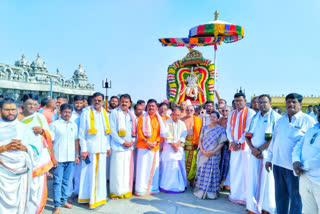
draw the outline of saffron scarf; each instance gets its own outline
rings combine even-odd
[[[273,132],[275,124],[275,113],[271,108],[268,113],[268,118],[266,122],[267,122],[267,125],[265,131],[265,139],[266,141],[271,140],[272,136],[273,136]],[[250,127],[247,133],[246,132],[246,137],[248,138],[252,138],[254,132],[256,127],[256,125],[260,115],[262,115],[261,114],[260,110],[256,115],[255,114],[250,125]]]
[[[240,114],[238,129],[238,139],[236,140],[239,140],[244,132],[245,132],[246,123],[247,119],[248,107],[245,106],[241,111]],[[234,135],[236,123],[237,115],[237,110],[236,110],[232,112],[230,124],[231,126],[231,131],[233,142],[235,142]],[[242,144],[241,149],[244,150],[245,146],[245,142],[243,143]],[[230,150],[232,150],[231,143],[230,145]]]
[[[148,138],[151,137],[152,133],[151,128],[151,121],[148,112],[145,112],[143,116],[143,132],[144,136]],[[157,111],[156,113],[155,113],[158,119],[160,126],[160,137],[165,138],[169,137],[168,136],[168,132],[166,127],[162,118]]]
[[[93,110],[92,108],[94,107],[90,107],[90,129],[87,130],[87,133],[90,134],[95,134],[97,133],[97,129],[95,129],[94,116]],[[103,115],[103,121],[104,119],[103,123],[104,123],[105,134],[109,135],[111,133],[110,128],[109,122],[106,111],[103,107],[102,109]]]
[[[125,115],[123,111],[120,111],[120,108],[117,109],[118,128],[118,133],[119,137],[125,137],[126,135],[126,126]],[[134,114],[129,110],[128,109],[128,114],[130,115],[132,123],[132,137],[136,137],[136,120]]]

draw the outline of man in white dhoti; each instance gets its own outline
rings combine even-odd
[[[111,138],[111,147],[112,151],[110,163],[110,197],[115,200],[117,199],[128,198],[132,197],[132,191],[134,167],[134,153],[136,133],[136,119],[133,112],[128,109],[131,105],[131,98],[129,94],[124,94],[120,96],[120,104],[119,108],[115,109],[111,112],[110,118]]]
[[[76,95],[73,100],[73,105],[74,107],[70,121],[75,123],[77,126],[78,131],[79,131],[80,125],[80,117],[83,110],[84,104],[84,97],[80,95]],[[71,179],[71,184],[69,185],[70,189],[69,188],[70,196],[71,196],[73,192],[76,195],[74,196],[78,196],[79,192],[80,179],[81,169],[81,164],[76,164],[74,167],[73,177],[74,181],[74,184]]]
[[[235,110],[229,114],[227,126],[227,136],[230,143],[231,156],[230,157],[230,166],[229,170],[230,176],[230,194],[228,199],[233,202],[246,205],[246,191],[248,162],[248,146],[245,146],[245,133],[249,128],[251,120],[255,113],[253,110],[246,107],[246,103],[245,94],[241,92],[234,94],[234,102],[236,106],[236,110]]]
[[[81,115],[79,134],[81,154],[82,161],[78,202],[81,203],[89,203],[89,208],[95,208],[106,203],[107,192],[106,191],[106,157],[111,154],[110,147],[109,136],[111,132],[106,110],[102,106],[104,98],[103,94],[96,92],[93,96],[93,105]]]
[[[136,146],[137,148],[137,156],[135,188],[135,195],[145,195],[159,192],[159,146],[162,139],[167,137],[168,135],[163,119],[157,111],[157,103],[155,99],[150,99],[147,103],[147,112],[140,116],[138,120],[137,127],[137,132],[138,138]]]
[[[302,208],[304,213],[311,213],[320,214],[320,113],[318,113],[317,118],[317,124],[313,127],[307,130],[306,134],[304,136],[297,144],[293,149],[292,158],[293,168],[296,175],[300,176],[299,185],[299,191],[301,196],[302,202]]]
[[[180,120],[181,115],[181,111],[178,107],[172,110],[171,118],[166,121],[166,126],[168,130],[168,138],[164,141],[163,150],[161,154],[160,165],[160,191],[168,193],[181,193],[185,191],[187,184],[187,180],[185,164],[185,160],[184,145],[185,139],[187,135],[187,130],[186,126],[184,122]]]
[[[268,153],[267,149],[271,141],[276,121],[282,116],[271,109],[271,97],[265,94],[258,96],[258,102],[260,111],[254,116],[251,122],[250,127],[246,135],[247,144],[250,149],[248,159],[248,179],[246,205],[248,212],[257,214],[264,213],[270,213],[272,214],[276,212],[275,197],[275,190],[273,174],[272,172],[268,173],[264,167]]]
[[[301,197],[299,193],[299,178],[294,175],[292,164],[292,154],[294,147],[304,135],[307,130],[312,127],[315,123],[314,119],[301,111],[303,96],[296,93],[291,93],[286,96],[286,109],[287,111],[277,122],[274,129],[274,134],[268,150],[268,157],[265,166],[268,172],[273,169],[274,180],[275,182],[275,190],[276,208],[278,214],[302,214],[302,208]]]
[[[29,145],[30,139],[24,138],[29,130],[25,125],[19,122],[17,118],[18,111],[14,100],[10,98],[3,98],[0,103],[0,109],[2,117],[0,119],[0,213],[7,214],[20,214],[29,213],[27,207],[30,194],[30,187],[32,176],[32,162],[38,160],[38,148],[34,145]]]
[[[57,163],[54,157],[53,153],[52,142],[47,121],[45,117],[41,114],[37,112],[38,107],[37,96],[32,94],[25,94],[22,98],[23,113],[18,115],[19,120],[26,125],[29,130],[27,133],[30,134],[25,136],[33,142],[39,149],[39,160],[33,163],[32,183],[31,184],[30,199],[28,203],[28,213],[41,213],[45,206],[47,199],[47,173],[53,166],[55,167]]]

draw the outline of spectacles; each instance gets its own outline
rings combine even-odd
[[[186,109],[186,111],[190,111],[191,112],[195,110],[191,109]]]

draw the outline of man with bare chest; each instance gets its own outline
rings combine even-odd
[[[184,149],[185,153],[186,167],[187,178],[190,182],[190,186],[194,187],[194,178],[196,174],[197,168],[196,164],[197,156],[197,150],[202,123],[201,118],[198,117],[194,115],[195,111],[194,107],[192,105],[188,105],[186,110],[186,114],[188,114],[181,120],[185,123],[187,130],[187,135]]]
[[[186,115],[187,102],[186,101],[182,101],[180,104],[181,114],[181,118],[184,118]]]

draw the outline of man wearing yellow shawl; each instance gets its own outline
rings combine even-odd
[[[115,200],[118,199],[128,198],[132,197],[132,193],[134,169],[134,155],[133,151],[135,147],[136,131],[136,119],[133,112],[128,109],[131,105],[131,98],[129,94],[124,94],[120,96],[120,103],[119,108],[113,110],[110,115],[111,141],[111,145],[112,151],[110,165],[110,197]]]
[[[89,203],[89,208],[92,209],[106,203],[106,198],[107,194],[106,189],[106,157],[111,155],[109,137],[111,133],[106,109],[102,108],[104,98],[103,94],[96,92],[93,96],[93,105],[81,114],[79,134],[81,153],[81,159],[83,160],[81,164],[81,169],[80,184],[78,200],[79,203]]]
[[[47,199],[47,173],[51,168],[57,164],[53,154],[52,142],[47,121],[45,117],[41,114],[37,112],[38,107],[37,96],[32,94],[25,94],[21,99],[23,108],[23,112],[18,115],[18,119],[28,127],[29,131],[25,133],[25,137],[31,140],[36,146],[39,150],[39,160],[33,162],[33,166],[32,179],[30,191],[30,198],[28,204],[28,212],[37,214],[42,212],[46,203]]]
[[[190,186],[194,187],[194,178],[196,174],[197,170],[197,164],[196,166],[197,158],[197,151],[200,134],[202,125],[202,119],[194,115],[195,111],[194,107],[192,105],[188,105],[186,110],[187,114],[182,120],[186,124],[187,130],[187,135],[184,148],[185,153],[185,157],[186,167],[187,178],[190,182]]]

